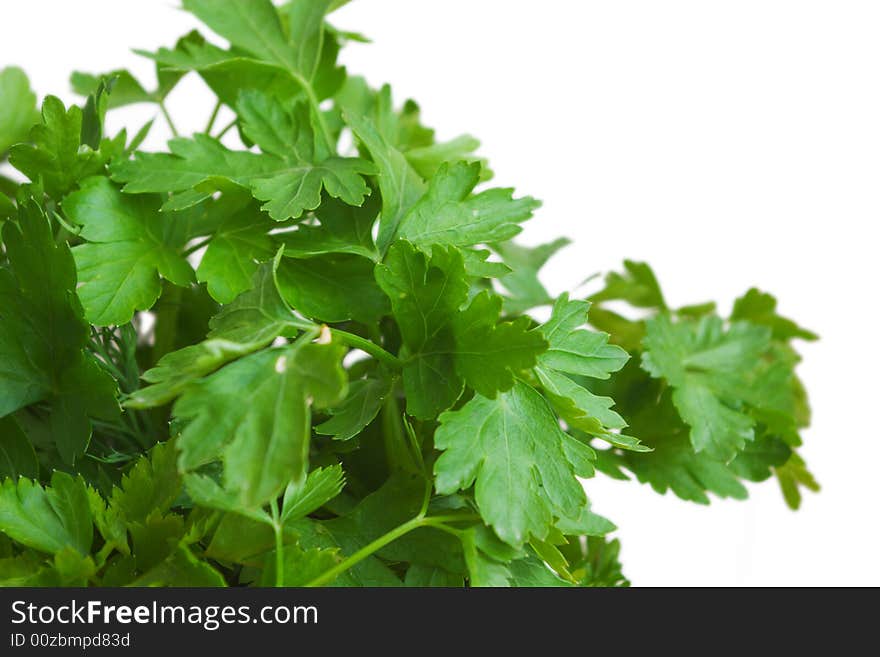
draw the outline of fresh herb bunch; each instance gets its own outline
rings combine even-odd
[[[230,45],[222,48],[195,31],[155,53],[158,85],[149,91],[126,70],[71,78],[86,103],[70,107],[49,95],[39,111],[25,75],[13,67],[0,72],[0,151],[28,182],[0,178],[0,476],[0,582],[7,585],[626,586],[610,521],[592,512],[581,481],[600,474],[637,480],[690,501],[708,503],[708,495],[745,498],[747,482],[777,477],[790,506],[798,507],[801,487],[817,488],[796,450],[810,414],[791,341],[816,336],[777,314],[773,297],[751,289],[723,319],[712,304],[670,309],[648,265],[629,262],[588,299],[548,295],[537,273],[566,240],[529,248],[512,242],[539,202],[486,184],[492,175],[469,135],[440,144],[411,100],[398,109],[387,86],[376,91],[336,63],[340,46],[361,36],[336,30],[324,21],[338,0],[296,0],[278,8],[268,0],[184,0],[183,5]],[[181,78],[194,71],[218,97],[205,131],[171,139],[166,153],[139,152],[149,124],[134,134],[105,135],[105,112],[134,103],[155,103],[175,131],[164,102]],[[213,125],[221,107],[233,109],[236,120],[222,129]],[[553,308],[543,324],[528,314],[543,305]],[[246,147],[230,147],[234,129]]]

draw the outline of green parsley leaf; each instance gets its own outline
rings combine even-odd
[[[368,119],[351,112],[344,112],[345,121],[370,155],[378,170],[378,178],[382,201],[382,211],[380,217],[377,241],[377,246],[381,252],[386,251],[394,239],[402,219],[421,197],[425,190],[425,183],[408,162],[403,154],[392,145],[376,128]]]
[[[373,261],[358,255],[348,254],[324,254],[305,259],[283,258],[278,266],[277,277],[280,293],[290,305],[305,316],[325,322],[338,322],[353,320],[365,323],[375,322],[388,313],[388,300],[376,283]]]
[[[513,242],[540,203],[511,189],[483,186],[493,175],[470,134],[440,142],[414,100],[396,103],[388,84],[374,87],[341,65],[340,48],[366,38],[328,25],[328,16],[347,0],[183,0],[183,7],[205,26],[145,55],[156,68],[156,85],[145,85],[126,68],[70,77],[82,108],[47,95],[41,110],[22,70],[0,70],[0,155],[27,178],[0,175],[0,478],[0,586],[626,586],[614,523],[595,512],[581,482],[598,472],[619,480],[634,479],[693,502],[746,497],[745,483],[777,478],[789,507],[818,485],[799,455],[811,414],[795,341],[817,337],[780,313],[774,297],[751,288],[724,318],[713,301],[671,308],[648,264],[628,260],[585,300],[550,294],[542,281],[544,265],[568,240],[528,246]],[[139,151],[153,123],[108,137],[107,129],[133,104],[152,104],[175,138],[152,152]],[[168,111],[193,100],[179,83],[190,72],[214,98],[198,128]],[[567,289],[594,284],[580,276]]]
[[[480,179],[480,164],[459,162],[451,165],[443,163],[430,183],[427,192],[402,219],[396,235],[417,245],[450,244],[461,247],[484,243],[508,240],[520,232],[518,224],[530,218],[533,212],[540,204],[529,197],[513,200],[511,189],[492,189],[470,196]]]
[[[697,452],[705,450],[710,456],[728,462],[754,438],[754,420],[732,404],[736,403],[736,390],[747,386],[747,374],[758,365],[761,357],[769,347],[770,332],[763,327],[734,322],[727,331],[718,317],[707,317],[697,322],[672,322],[666,314],[648,321],[643,366],[652,376],[665,379],[673,388],[673,402],[684,420],[691,428],[690,441]]]
[[[40,120],[40,116],[37,110],[37,100],[26,75],[19,67],[6,67],[0,71],[0,159],[4,156],[11,146],[26,139],[32,126]]]
[[[101,326],[126,324],[136,311],[150,309],[161,293],[161,277],[179,286],[186,286],[194,280],[192,268],[181,253],[187,241],[187,226],[178,221],[175,214],[159,214],[160,201],[150,195],[124,195],[105,177],[96,177],[84,181],[80,190],[66,197],[63,205],[66,215],[75,223],[81,226],[80,236],[88,242],[73,249],[80,281],[78,293],[90,322]]]
[[[790,319],[778,315],[776,311],[777,303],[776,299],[771,295],[752,288],[742,297],[736,300],[731,317],[731,321],[747,320],[753,323],[770,327],[773,332],[773,339],[785,341],[796,338],[812,341],[819,339],[816,334],[799,326]]]
[[[18,144],[10,150],[10,163],[34,182],[40,182],[48,195],[59,198],[73,189],[78,181],[102,171],[107,159],[102,154],[87,147],[81,149],[83,113],[79,107],[71,106],[68,110],[57,97],[47,96],[42,105],[41,122],[33,127],[30,133],[31,144]]]
[[[499,277],[499,282],[508,293],[504,305],[506,312],[513,314],[519,314],[538,306],[552,305],[554,301],[538,278],[538,273],[551,257],[562,248],[570,244],[570,239],[560,238],[552,242],[534,247],[524,247],[509,241],[492,245],[493,250],[501,257],[503,261],[512,271],[505,275]]]
[[[473,298],[469,306],[454,318],[453,331],[455,338],[455,367],[467,384],[481,395],[492,398],[500,391],[508,391],[514,384],[514,377],[520,371],[529,369],[534,366],[539,355],[546,350],[547,344],[539,331],[532,330],[528,319],[523,317],[510,322],[500,322],[502,298],[485,290]]]
[[[502,540],[512,545],[520,545],[530,537],[543,538],[557,518],[577,516],[586,500],[564,446],[573,440],[561,431],[548,405],[536,391],[524,383],[518,383],[508,392],[499,394],[494,400],[477,395],[459,410],[446,412],[440,418],[441,425],[435,436],[435,446],[444,452],[435,463],[436,488],[439,493],[448,494],[475,485],[475,498],[481,515]]]
[[[376,418],[385,400],[391,392],[392,386],[392,381],[386,377],[369,377],[351,382],[347,396],[339,406],[329,409],[331,418],[315,427],[316,434],[333,436],[337,440],[349,440],[356,436]]]
[[[409,354],[403,372],[403,381],[407,399],[407,412],[418,418],[430,418],[452,405],[462,392],[463,382],[455,370],[454,355],[454,338],[450,321],[467,298],[468,285],[461,256],[456,250],[435,247],[430,258],[406,241],[398,241],[390,249],[384,263],[375,268],[376,281],[388,297]]]
[[[116,399],[116,382],[100,368],[96,360],[86,349],[89,339],[88,328],[74,292],[77,286],[74,262],[67,244],[56,245],[46,217],[35,205],[26,204],[21,208],[17,223],[7,222],[2,233],[10,267],[0,269],[0,417],[40,401],[48,401],[50,433],[63,460],[71,464],[87,448],[92,430],[89,418],[113,419],[119,411]]]
[[[52,475],[50,486],[45,488],[30,479],[22,478],[17,481],[7,478],[0,485],[0,530],[14,540],[25,546],[55,555],[68,546],[82,555],[89,554],[93,539],[93,526],[86,486],[82,479],[57,471]]]
[[[226,489],[236,492],[244,506],[260,506],[291,482],[301,482],[306,475],[311,409],[312,405],[325,408],[339,402],[345,393],[345,378],[339,364],[341,353],[336,345],[299,342],[287,347],[266,350],[238,360],[188,387],[174,406],[175,416],[187,422],[179,438],[181,470],[189,471],[222,456],[225,466]]]
[[[274,251],[274,244],[263,217],[250,199],[241,195],[225,194],[221,200],[210,208],[211,220],[214,224],[210,240],[196,271],[199,282],[206,282],[209,293],[219,303],[228,304],[240,294],[248,290],[260,262],[270,259]]]

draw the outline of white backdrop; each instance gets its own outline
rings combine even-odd
[[[422,104],[425,120],[444,138],[466,131],[480,137],[500,183],[542,199],[545,204],[522,238],[531,243],[566,234],[576,242],[551,262],[546,279],[552,292],[562,291],[591,273],[616,267],[624,257],[651,261],[673,305],[717,299],[723,309],[752,284],[781,298],[781,311],[822,335],[822,342],[805,346],[802,373],[814,401],[814,427],[806,432],[803,454],[823,486],[822,494],[807,496],[800,512],[788,512],[773,481],[753,487],[750,501],[692,505],[632,482],[590,481],[587,488],[597,510],[618,523],[626,574],[638,585],[717,585],[880,584],[877,473],[880,449],[875,421],[877,356],[877,220],[880,209],[880,4],[870,1],[742,0],[738,2],[674,1],[357,0],[334,16],[337,26],[365,33],[376,43],[349,47],[343,61],[374,83],[391,82],[398,100],[411,95]],[[71,68],[95,72],[126,65],[151,81],[151,65],[127,50],[168,45],[197,23],[166,0],[1,0],[0,5],[0,67],[14,63],[26,68],[40,94],[53,93],[72,102],[67,80]],[[193,77],[170,98],[169,106],[181,129],[201,129],[210,104],[205,88]],[[146,107],[112,119],[133,124],[153,113]],[[166,135],[162,126],[150,140],[157,147]]]

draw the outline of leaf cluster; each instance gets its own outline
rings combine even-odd
[[[791,507],[816,485],[797,451],[810,414],[792,341],[816,337],[777,313],[773,297],[751,289],[725,318],[711,304],[670,309],[648,265],[629,262],[589,298],[547,292],[539,271],[566,240],[529,248],[513,240],[540,203],[491,184],[492,173],[470,135],[439,143],[412,101],[394,104],[389,86],[374,89],[338,64],[339,48],[361,36],[337,30],[327,22],[332,0],[294,0],[276,8],[269,0],[183,1],[213,36],[192,32],[169,47],[142,53],[156,62],[156,85],[145,85],[126,70],[71,76],[83,107],[48,96],[40,105],[19,68],[0,71],[0,152],[27,182],[0,178],[0,583],[7,585],[265,586],[625,586],[613,524],[594,512],[585,491],[596,474],[637,480],[694,502],[747,495],[743,482],[777,477]],[[164,102],[186,75],[198,75],[217,98],[204,131],[178,136]],[[134,132],[106,135],[105,112],[137,103],[154,104],[176,132],[164,152],[139,150],[152,122]],[[221,129],[214,122],[223,112],[235,118]]]

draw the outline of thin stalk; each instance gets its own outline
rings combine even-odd
[[[108,373],[115,378],[121,383],[127,383],[128,381],[127,377],[115,366],[110,358],[103,349],[98,348],[93,344],[92,346],[94,351],[98,352],[97,355],[101,357],[98,361],[99,366],[103,368]]]
[[[207,237],[184,251],[182,254],[185,258],[194,253],[208,244],[212,241],[214,236]]]
[[[398,402],[393,392],[384,401],[381,412],[382,431],[387,465],[390,472],[402,470],[411,472],[411,460],[404,428],[402,425],[401,414]]]
[[[360,349],[382,362],[396,369],[401,369],[403,364],[401,360],[378,345],[369,340],[351,333],[337,329],[330,329],[332,335],[341,342],[351,347]]]
[[[452,522],[473,521],[480,518],[475,515],[451,515],[426,517],[420,514],[410,520],[402,524],[376,539],[356,552],[352,555],[307,584],[306,587],[318,587],[330,582],[376,552],[395,540],[418,528],[432,526],[440,529],[447,528],[445,523]]]
[[[218,99],[215,105],[211,114],[205,130],[204,129],[205,134],[210,134],[222,106],[222,102]]]
[[[165,105],[164,101],[159,101],[158,105],[174,137],[178,137],[179,134],[177,130]]]
[[[238,120],[236,117],[221,130],[215,137],[215,139],[220,140],[228,132],[235,126]]]
[[[283,535],[283,526],[280,519],[280,513],[277,499],[274,499],[271,505],[272,523],[275,541],[275,587],[279,588],[284,586],[284,568]]]
[[[176,338],[178,317],[182,301],[183,289],[167,282],[164,291],[155,309],[156,315],[156,320],[154,332],[153,363],[157,362],[163,356],[173,350]]]
[[[426,477],[425,488],[424,490],[422,503],[420,507],[419,516],[425,516],[427,512],[431,498],[431,494],[433,490],[433,484],[431,479]]]
[[[291,74],[297,81],[305,93],[314,113],[321,134],[328,150],[334,154],[336,150],[334,141],[324,119],[323,113],[320,108],[320,103],[310,82],[297,72],[292,70]]]
[[[422,525],[424,518],[417,516],[378,538],[356,552],[351,556],[308,583],[306,587],[318,587],[330,582],[374,553],[390,543]]]
[[[461,539],[464,534],[464,531],[451,527],[445,523],[439,522],[433,522],[426,525],[438,530],[440,530],[450,534],[457,538]]]

